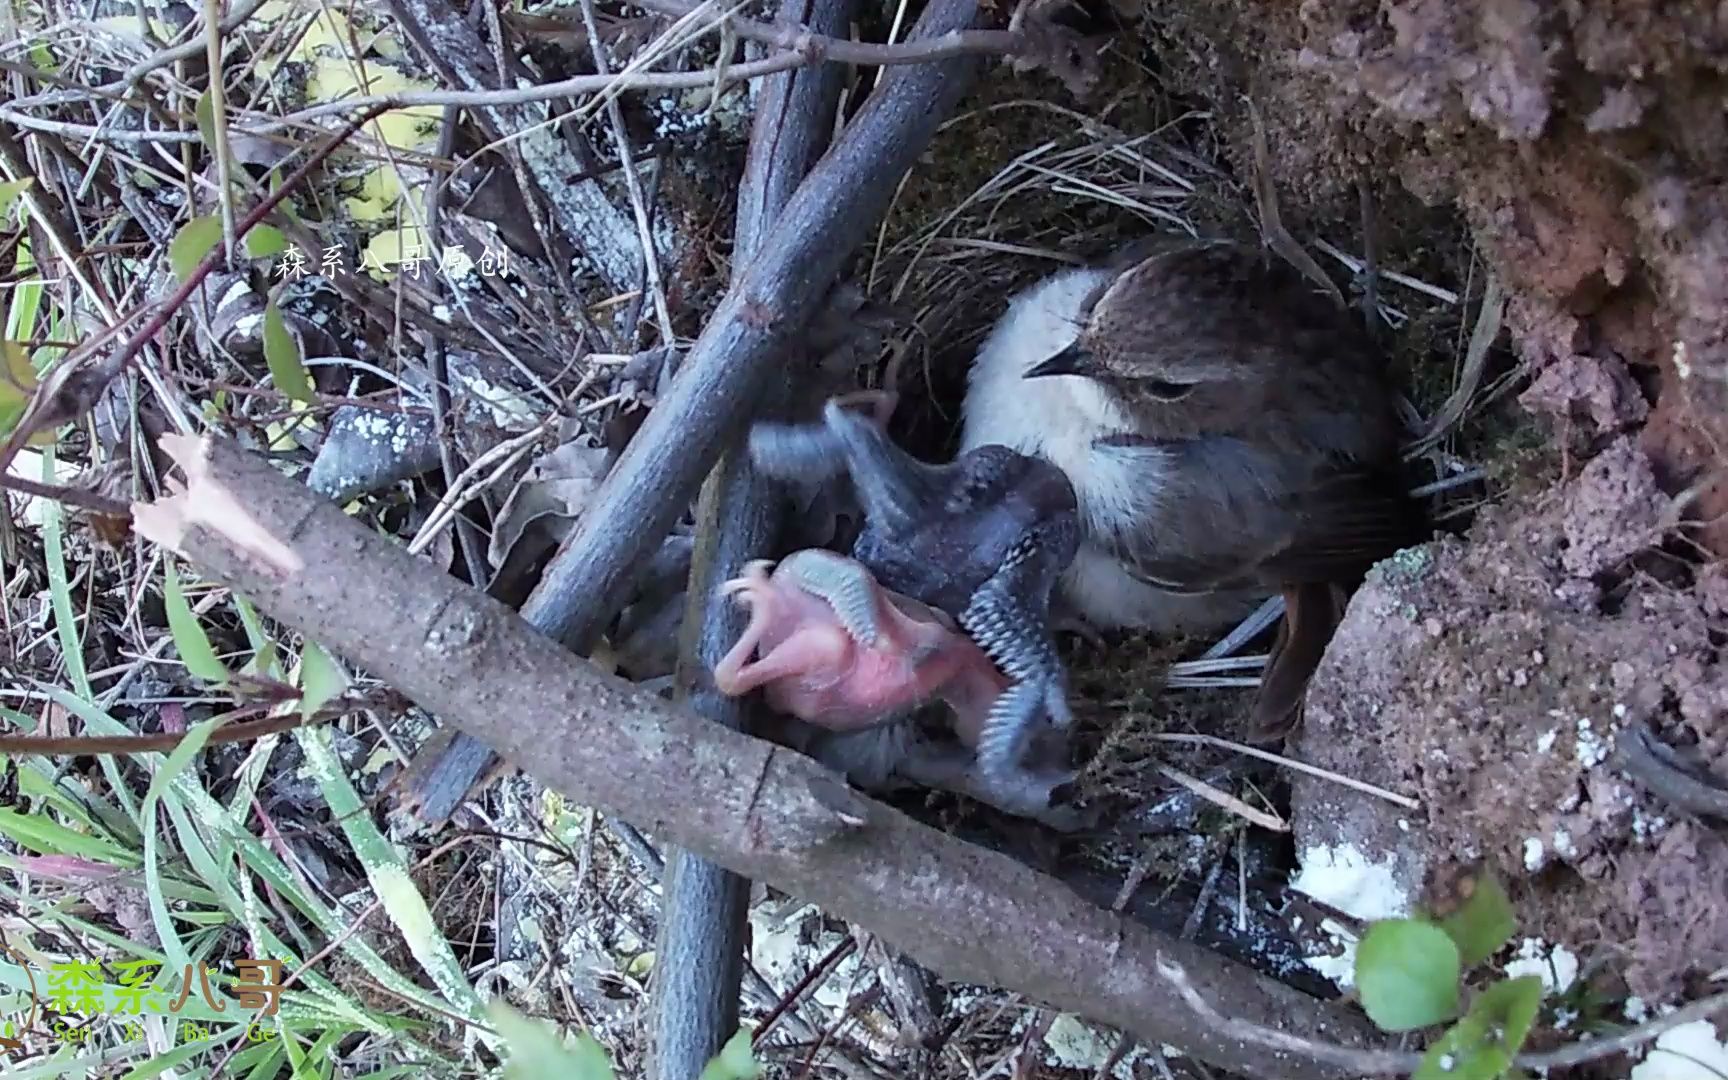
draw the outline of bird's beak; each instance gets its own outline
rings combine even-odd
[[[1023,378],[1029,379],[1061,375],[1074,375],[1083,376],[1090,375],[1095,369],[1095,361],[1093,355],[1077,340],[1059,352],[1024,372]]]

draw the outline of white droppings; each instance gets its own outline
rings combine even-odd
[[[1579,964],[1576,955],[1562,945],[1548,946],[1538,938],[1524,938],[1514,959],[1505,965],[1504,972],[1509,979],[1533,975],[1541,978],[1547,995],[1565,993],[1577,979]]]
[[[1538,738],[1536,745],[1537,752],[1543,754],[1550,752],[1558,736],[1558,729],[1550,729]]]
[[[1351,916],[1368,922],[1408,915],[1412,899],[1398,881],[1394,868],[1396,856],[1389,853],[1381,860],[1372,860],[1353,844],[1346,843],[1335,846],[1315,845],[1308,846],[1300,857],[1300,870],[1290,887]]]
[[[1585,768],[1592,768],[1602,763],[1609,754],[1608,742],[1595,732],[1588,718],[1580,718],[1577,722],[1577,738],[1574,752],[1577,761]]]
[[[1714,1025],[1709,1020],[1698,1020],[1677,1026],[1661,1034],[1645,1059],[1632,1070],[1630,1080],[1719,1080],[1728,1073],[1728,1047],[1721,1039]]]
[[[235,280],[222,295],[215,306],[219,310],[229,306],[252,292],[251,284],[243,277]]]
[[[1533,872],[1539,871],[1547,862],[1546,851],[1542,840],[1535,837],[1525,838],[1524,844],[1523,861],[1527,870]]]
[[[1322,931],[1333,945],[1341,950],[1337,955],[1326,954],[1304,957],[1303,963],[1334,983],[1343,991],[1353,987],[1356,952],[1359,939],[1346,927],[1332,919],[1325,919],[1320,926]]]
[[[1568,830],[1564,829],[1556,829],[1553,836],[1553,847],[1556,854],[1565,859],[1575,859],[1578,853]]]
[[[1673,343],[1672,356],[1672,364],[1678,377],[1683,380],[1690,378],[1692,374],[1692,368],[1689,362],[1687,344],[1682,340],[1677,340]]]
[[[1095,1074],[1114,1051],[1119,1038],[1115,1033],[1094,1027],[1073,1014],[1063,1013],[1054,1018],[1042,1038],[1046,1049],[1045,1062],[1049,1065],[1082,1071],[1089,1075]],[[1133,1062],[1145,1053],[1137,1047],[1115,1063],[1110,1075],[1121,1080],[1134,1080]]]

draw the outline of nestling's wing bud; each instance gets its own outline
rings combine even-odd
[[[764,473],[785,480],[815,482],[831,478],[846,470],[845,451],[840,439],[825,427],[806,425],[764,422],[753,425],[746,439],[751,461]]]
[[[824,408],[824,422],[843,447],[846,464],[867,517],[891,532],[900,532],[912,527],[915,520],[932,498],[946,470],[919,461],[893,443],[882,428],[831,400]]]
[[[819,549],[809,549],[790,554],[781,564],[782,572],[790,576],[800,588],[826,602],[850,636],[867,647],[875,647],[879,637],[880,587],[862,564],[834,553]]]

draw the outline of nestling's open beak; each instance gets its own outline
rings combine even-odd
[[[1095,368],[1094,357],[1077,340],[1054,355],[1025,371],[1022,377],[1028,379],[1060,375],[1090,375]]]

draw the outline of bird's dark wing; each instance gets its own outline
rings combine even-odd
[[[1407,546],[1425,541],[1427,522],[1420,506],[1407,495],[1401,478],[1392,470],[1377,471],[1353,469],[1319,475],[1311,488],[1291,497],[1294,528],[1287,544],[1266,559],[1262,568],[1267,580],[1282,584],[1322,582],[1355,583],[1374,563]]]
[[[1269,504],[1267,491],[1278,490],[1283,478],[1276,460],[1254,446],[1232,438],[1167,440],[1120,432],[1094,441],[1093,453],[1100,478],[1117,476],[1115,484],[1097,483],[1090,486],[1107,491],[1088,508],[1088,541],[1104,548],[1131,574],[1160,589],[1182,593],[1199,593],[1258,584],[1257,567],[1289,542],[1289,522]]]
[[[1404,495],[1396,476],[1351,467],[1316,470],[1267,449],[1233,438],[1162,440],[1122,433],[1099,440],[1094,450],[1111,456],[1126,474],[1144,478],[1146,487],[1136,519],[1094,537],[1134,575],[1161,589],[1193,593],[1260,585],[1272,587],[1309,582],[1354,582],[1374,562],[1423,538],[1420,509]]]

